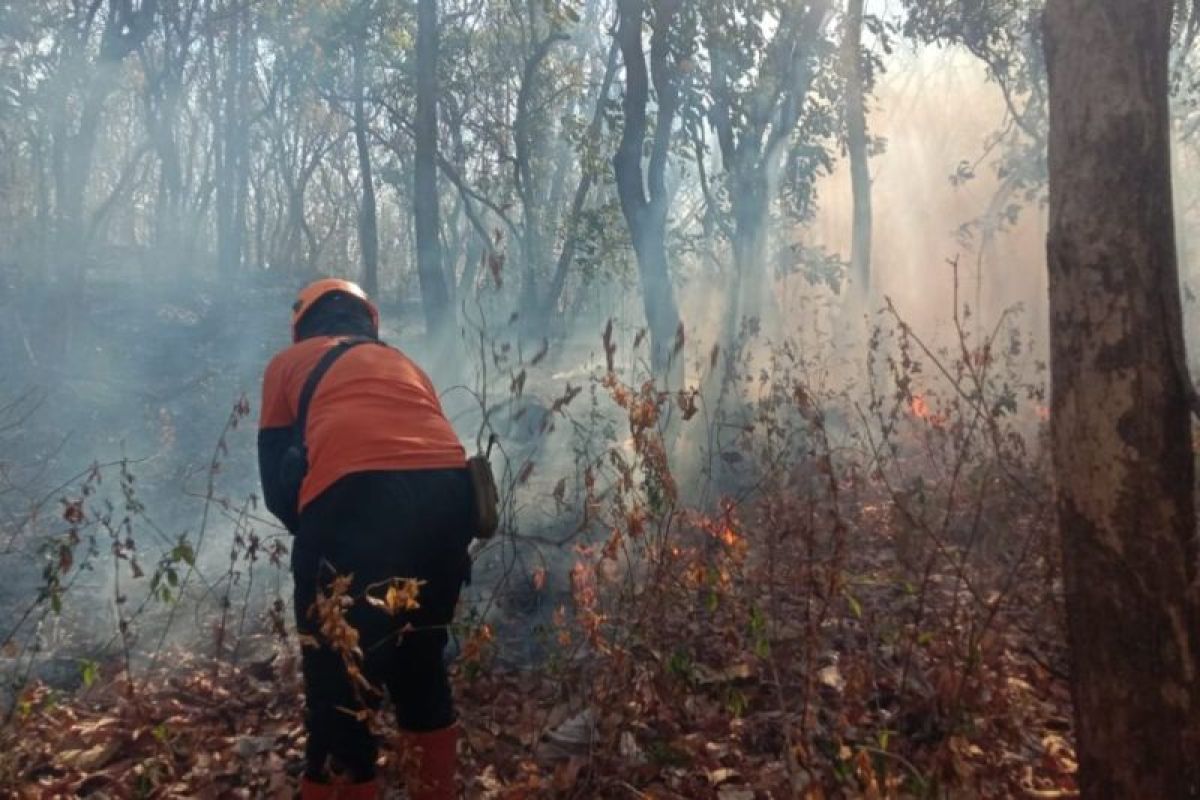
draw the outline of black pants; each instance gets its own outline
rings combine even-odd
[[[301,648],[306,699],[307,777],[322,781],[336,772],[361,782],[373,778],[378,745],[365,722],[354,712],[379,709],[385,690],[394,704],[400,728],[420,732],[441,729],[455,722],[455,714],[443,656],[450,623],[462,584],[469,576],[468,544],[471,538],[472,501],[469,480],[463,470],[363,472],[342,478],[304,508],[292,555],[298,632],[316,639],[320,645]],[[336,575],[354,575],[350,595],[356,599],[344,616],[359,633],[363,674],[378,691],[353,686],[343,657],[322,640],[311,610],[314,600]],[[393,578],[413,578],[425,581],[418,593],[419,608],[393,616],[364,600],[364,592],[373,585],[372,596],[383,598],[387,582]]]

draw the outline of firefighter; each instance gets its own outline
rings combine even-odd
[[[379,708],[385,691],[395,707],[409,796],[415,800],[445,800],[455,795],[457,722],[442,654],[460,589],[468,576],[472,497],[463,448],[443,412],[431,380],[407,355],[378,341],[379,312],[361,288],[349,281],[325,278],[302,289],[292,311],[293,344],[274,356],[264,374],[258,449],[265,506],[295,535],[292,551],[296,624],[301,635],[307,740],[302,799],[380,797],[376,771],[378,744],[367,724],[369,715]],[[352,576],[345,619],[357,633],[361,658],[346,659],[346,647],[322,635],[314,601],[330,594],[336,576]],[[391,586],[417,588],[416,608],[404,610],[379,599]],[[285,462],[296,453],[299,439],[307,456],[297,488],[289,486]],[[305,386],[319,365],[325,369],[311,392],[303,431],[295,430]],[[397,584],[399,577],[422,583]],[[358,669],[368,685],[354,678]],[[325,358],[336,347],[336,360]]]

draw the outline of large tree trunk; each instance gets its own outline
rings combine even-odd
[[[354,133],[362,191],[358,222],[358,230],[363,272],[363,284],[367,293],[373,296],[378,293],[378,240],[376,202],[365,109],[364,50],[362,41],[356,41],[353,54],[353,78],[354,108],[353,113]],[[434,117],[434,128],[436,137],[436,117]],[[436,167],[430,167],[430,171],[436,172]]]
[[[1052,359],[1052,433],[1082,794],[1092,798],[1183,798],[1200,796],[1200,617],[1196,596],[1197,556],[1193,457],[1189,424],[1190,379],[1186,376],[1174,237],[1169,149],[1168,74],[1172,0],[1049,0],[1045,18],[1045,42],[1050,88],[1050,226],[1048,240]]]
[[[439,232],[439,197],[437,189],[437,85],[438,25],[436,0],[418,0],[414,189],[413,203],[418,273],[423,303],[427,335],[433,345],[445,345],[445,334],[454,327],[443,268]]]
[[[678,387],[682,380],[682,361],[674,346],[681,321],[669,275],[666,247],[667,197],[664,175],[672,128],[678,102],[677,89],[668,64],[667,33],[677,8],[676,0],[657,0],[654,32],[651,39],[651,59],[657,97],[658,112],[647,177],[643,175],[642,154],[647,125],[646,110],[649,94],[649,79],[642,44],[642,19],[645,9],[644,0],[620,0],[618,38],[625,66],[626,82],[623,104],[624,120],[621,142],[613,161],[619,199],[629,228],[641,279],[644,308],[650,335],[652,369]],[[649,198],[643,185],[647,178],[649,186]],[[676,369],[669,375],[674,360]]]
[[[731,347],[736,340],[739,326],[749,318],[761,318],[772,300],[767,290],[773,282],[773,274],[767,258],[767,237],[769,225],[771,189],[767,176],[761,167],[746,165],[731,174],[729,180],[734,226],[732,245],[734,272],[729,301],[733,313],[727,316],[725,346]]]
[[[855,294],[864,301],[869,297],[871,275],[872,208],[862,64],[861,39],[863,20],[863,0],[847,0],[842,47],[842,57],[845,85],[846,144],[851,176],[852,198],[852,235],[850,261],[851,278],[855,285]]]

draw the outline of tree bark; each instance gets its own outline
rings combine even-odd
[[[845,88],[846,142],[851,177],[852,199],[852,235],[850,261],[851,274],[857,296],[864,301],[869,297],[871,277],[872,205],[861,47],[863,19],[863,0],[848,0],[845,14],[842,53]]]
[[[85,204],[94,164],[95,146],[101,130],[105,103],[118,86],[123,61],[150,34],[157,9],[157,0],[144,0],[136,9],[132,3],[109,0],[98,53],[85,76],[79,125],[74,135],[67,136],[64,116],[56,145],[55,162],[58,249],[67,266],[64,272],[67,284],[60,288],[63,322],[50,351],[61,358],[74,349],[84,297],[87,227]]]
[[[657,0],[651,45],[651,62],[657,97],[657,116],[647,176],[643,174],[642,153],[647,127],[646,107],[649,96],[649,79],[642,44],[644,0],[618,0],[618,38],[625,66],[626,82],[623,102],[624,120],[621,142],[613,161],[619,199],[630,233],[640,272],[644,308],[651,341],[651,366],[655,373],[673,378],[677,386],[681,381],[682,361],[677,359],[677,374],[670,376],[680,318],[669,276],[666,247],[667,197],[664,175],[673,124],[678,104],[678,90],[668,62],[667,35],[678,6],[676,0]],[[649,198],[644,185],[648,179]]]
[[[376,202],[365,109],[364,46],[360,38],[354,45],[352,58],[354,106],[353,113],[354,134],[360,177],[362,184],[358,223],[358,232],[363,272],[363,287],[369,295],[374,296],[378,293],[378,236]],[[436,117],[434,117],[434,129],[436,137]],[[430,167],[432,171],[436,172],[436,167]],[[366,35],[364,30],[360,36]]]
[[[432,343],[443,344],[445,333],[452,329],[453,321],[444,274],[439,233],[439,197],[437,189],[437,85],[438,25],[436,0],[418,0],[416,88],[414,190],[413,202],[418,274],[422,296],[427,335]]]
[[[174,266],[185,264],[183,240],[185,193],[183,166],[177,132],[180,104],[183,93],[182,83],[192,48],[193,21],[199,6],[199,0],[193,0],[185,6],[177,5],[162,9],[159,33],[161,40],[161,63],[156,66],[146,48],[140,48],[139,54],[145,79],[141,95],[147,134],[153,146],[159,165],[157,197],[154,206],[154,244],[160,259]]]
[[[773,182],[765,169],[759,166],[744,165],[729,176],[729,185],[733,192],[731,203],[734,220],[732,248],[735,273],[730,299],[733,312],[727,316],[726,346],[731,348],[736,340],[740,324],[751,318],[760,318],[768,309],[773,300],[768,290],[774,279],[767,257],[767,238],[770,220],[770,201],[774,191]]]
[[[247,214],[250,174],[250,121],[247,78],[251,73],[251,49],[254,42],[249,3],[240,3],[239,13],[241,34],[235,56],[237,60],[237,79],[235,89],[235,125],[232,146],[235,158],[233,169],[233,224],[229,255],[233,268],[240,270],[244,264],[246,246]]]
[[[614,41],[610,48],[591,120],[586,134],[587,154],[580,166],[580,175],[567,217],[563,242],[545,301],[546,310],[549,317],[557,316],[569,271],[579,244],[579,224],[586,201],[597,176],[597,169],[593,168],[589,150],[598,145],[603,123],[607,99],[615,71],[619,49]]]
[[[1189,417],[1190,379],[1186,374],[1174,234],[1169,147],[1168,64],[1172,0],[1049,0],[1044,26],[1050,95],[1048,255],[1052,362],[1052,435],[1082,796],[1091,798],[1200,797],[1200,611],[1197,604],[1197,554],[1193,457]]]
[[[710,62],[712,102],[708,117],[716,135],[734,220],[733,249],[735,272],[729,290],[725,345],[727,355],[734,354],[736,333],[742,321],[750,317],[777,316],[773,293],[769,290],[774,279],[766,258],[770,205],[775,192],[775,175],[804,109],[806,97],[816,74],[813,59],[830,4],[829,0],[818,0],[803,7],[789,7],[778,23],[777,30],[767,46],[768,74],[779,78],[758,77],[762,84],[742,116],[735,111],[734,86],[744,78],[736,74],[724,50],[724,40],[720,33],[725,21],[707,20],[707,49]],[[781,86],[773,90],[765,84],[778,79]]]
[[[216,170],[216,207],[218,271],[225,277],[231,277],[239,271],[243,251],[245,162],[248,148],[242,100],[244,75],[243,37],[249,37],[249,31],[244,31],[245,18],[243,13],[229,13],[230,32],[222,94],[216,100],[215,117],[220,120]]]
[[[521,272],[521,284],[518,303],[522,320],[521,328],[524,338],[537,339],[544,333],[540,315],[541,296],[537,288],[543,272],[541,268],[544,251],[544,234],[545,226],[544,200],[539,197],[534,167],[534,161],[540,132],[535,129],[536,103],[541,65],[549,56],[555,44],[568,38],[563,32],[552,32],[534,45],[532,51],[525,57],[513,124],[514,160],[514,177],[522,212],[520,244],[522,257]],[[530,20],[536,19],[531,6]]]

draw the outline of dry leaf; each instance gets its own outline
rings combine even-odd
[[[120,748],[120,741],[114,738],[85,749],[63,750],[58,756],[59,763],[74,769],[82,771],[93,771],[101,768],[111,761]]]
[[[738,771],[730,768],[721,768],[717,769],[706,771],[706,777],[711,786],[718,786],[740,776]]]
[[[818,681],[825,686],[840,692],[845,688],[845,680],[842,676],[836,664],[825,667],[818,671]]]

